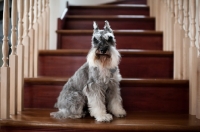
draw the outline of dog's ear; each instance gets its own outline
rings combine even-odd
[[[113,31],[110,26],[108,21],[106,19],[105,23],[104,30],[109,32],[112,33],[113,33]]]
[[[94,32],[97,32],[99,29],[97,24],[94,20],[93,24]]]

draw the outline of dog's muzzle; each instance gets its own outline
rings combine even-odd
[[[104,47],[103,47],[99,49],[99,50],[101,54],[105,54],[108,50],[108,46]]]
[[[96,54],[98,57],[103,56],[105,56],[110,57],[109,48],[109,46],[103,46],[105,47],[100,47],[96,50]]]

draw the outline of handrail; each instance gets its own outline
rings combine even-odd
[[[66,7],[63,12],[60,18],[62,20],[65,18],[68,12],[69,8],[69,2],[67,1],[66,3]]]

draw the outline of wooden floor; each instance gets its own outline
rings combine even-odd
[[[53,109],[26,109],[18,115],[11,116],[11,120],[1,120],[0,132],[10,132],[39,131],[43,131],[47,130],[51,127],[51,131],[70,131],[68,130],[74,131],[83,129],[85,131],[111,131],[109,130],[116,131],[189,131],[187,132],[194,131],[200,131],[200,121],[193,116],[186,114],[170,114],[142,112],[127,112],[127,116],[124,118],[114,118],[113,122],[106,123],[102,123],[96,122],[93,118],[88,115],[84,118],[80,119],[70,119],[58,120],[54,119],[49,116],[50,112],[56,111]],[[5,128],[8,130],[4,131],[4,129]],[[10,130],[14,128],[14,130]],[[20,129],[20,131],[16,130]]]

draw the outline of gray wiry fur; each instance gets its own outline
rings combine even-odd
[[[95,21],[93,25],[94,31],[92,38],[92,46],[90,51],[87,57],[87,62],[80,67],[64,86],[57,100],[55,107],[59,109],[59,111],[51,113],[50,115],[55,118],[59,119],[68,118],[80,118],[84,116],[86,112],[82,109],[88,104],[90,115],[93,116],[98,121],[112,121],[112,114],[117,117],[122,117],[126,115],[126,113],[122,106],[122,99],[120,95],[119,81],[121,80],[121,76],[119,72],[118,66],[120,59],[120,54],[116,49],[116,45],[114,35],[109,23],[106,20],[105,23],[104,30],[99,30],[99,29]],[[106,112],[112,113],[110,114]]]

